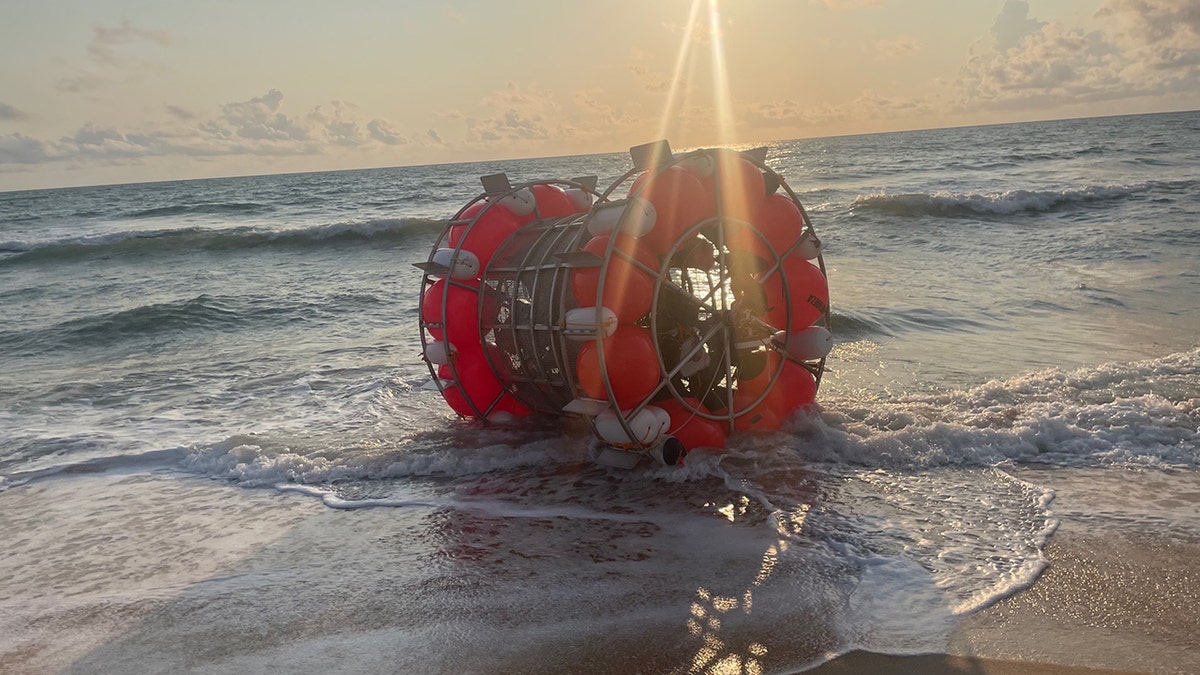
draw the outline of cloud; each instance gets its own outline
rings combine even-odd
[[[70,93],[84,93],[100,89],[123,79],[135,79],[150,73],[159,73],[166,70],[165,66],[153,58],[135,56],[147,46],[164,47],[172,45],[172,38],[166,30],[145,28],[133,25],[129,20],[125,20],[113,27],[101,25],[93,26],[92,38],[86,48],[86,63],[72,66],[73,73],[60,78],[55,84],[58,90]]]
[[[627,70],[634,78],[643,90],[651,93],[662,94],[669,92],[671,79],[666,75],[652,70],[645,62],[649,56],[643,51],[634,47],[631,52],[626,66]]]
[[[18,120],[25,119],[28,117],[24,112],[9,104],[0,101],[0,120]]]
[[[309,129],[299,122],[278,110],[284,94],[273,88],[266,95],[241,102],[228,103],[222,106],[222,116],[208,125],[208,129],[217,135],[226,135],[227,131],[238,137],[253,140],[279,142],[309,140]]]
[[[540,117],[528,117],[524,114],[516,110],[507,110],[500,116],[477,121],[468,128],[468,141],[479,142],[542,140],[549,138],[551,134]]]
[[[961,109],[1036,107],[1148,96],[1195,93],[1200,87],[1200,7],[1192,0],[1108,0],[1096,15],[1101,27],[1090,32],[1056,22],[1043,22],[1028,18],[1026,2],[1007,1],[993,29],[995,49],[973,55],[960,72],[955,85]]]
[[[88,123],[71,134],[51,141],[16,134],[0,137],[0,165],[66,162],[135,163],[147,158],[175,156],[197,157],[248,156],[274,157],[327,154],[339,148],[369,149],[408,144],[408,140],[386,121],[375,118],[363,125],[354,117],[355,106],[341,100],[299,114],[288,113],[282,92],[273,88],[264,95],[221,105],[216,115],[203,117],[177,106],[166,105],[171,121],[134,130]]]
[[[195,114],[179,106],[167,104],[164,107],[167,112],[173,117],[180,120],[191,120],[196,118]]]
[[[910,119],[919,120],[946,112],[971,115],[990,111],[1035,110],[1148,97],[1172,97],[1192,105],[1200,88],[1200,5],[1194,0],[1106,0],[1095,16],[1094,29],[1039,19],[1031,15],[1028,1],[1008,0],[1000,9],[985,40],[977,43],[953,79],[935,83],[928,96],[898,99],[866,91],[853,101],[820,105],[792,98],[746,105],[739,116],[746,129],[776,129],[782,134],[856,122]],[[896,58],[920,51],[921,45],[911,38],[901,37],[877,43],[874,50],[879,57]],[[825,3],[832,8],[850,8],[864,3]]]
[[[61,78],[56,82],[55,87],[60,91],[71,93],[82,93],[98,89],[111,82],[110,80],[85,72],[80,72],[74,75]]]
[[[874,46],[874,50],[877,60],[891,60],[906,57],[920,52],[924,46],[916,39],[909,36],[900,36],[878,41]]]
[[[553,135],[547,120],[559,119],[561,107],[551,94],[533,88],[525,89],[510,81],[503,89],[485,96],[481,103],[492,112],[482,119],[468,119],[467,141],[471,143],[491,143],[513,141],[545,140]]]
[[[98,64],[110,66],[124,66],[128,59],[115,48],[122,46],[147,42],[162,46],[168,46],[173,42],[170,35],[166,30],[148,29],[135,26],[125,19],[116,27],[94,26],[92,40],[87,49],[90,60]]]
[[[434,144],[439,145],[444,145],[445,143],[440,134],[436,130],[432,129],[428,129],[426,132],[426,138]]]
[[[798,130],[836,123],[889,120],[906,117],[927,115],[933,113],[933,107],[926,101],[918,99],[887,97],[866,90],[852,100],[840,103],[819,105],[799,102],[790,99],[752,104],[746,107],[740,116],[744,125],[751,129],[758,128],[782,128]]]
[[[1137,39],[1144,43],[1157,42],[1183,43],[1194,48],[1200,39],[1200,6],[1192,0],[1108,0],[1096,15],[1117,17],[1122,28],[1127,30]]]
[[[379,142],[390,146],[403,145],[409,143],[409,140],[403,136],[386,122],[379,119],[373,119],[366,125],[371,138]]]
[[[1200,59],[1200,5],[1193,0],[1110,0],[1097,12],[1097,17],[1113,21],[1112,38],[1113,43],[1135,55],[1146,68],[1180,71],[1187,70],[1194,74]]]
[[[1024,39],[1037,33],[1046,23],[1028,17],[1029,9],[1028,2],[1021,0],[1007,0],[1003,6],[992,27],[991,34],[999,50],[1003,51],[1020,46]]]
[[[0,136],[0,166],[7,164],[39,164],[51,158],[46,144],[42,141],[20,134],[14,133],[7,135]]]
[[[603,103],[596,97],[603,94],[602,90],[598,88],[577,91],[572,94],[572,100],[581,111],[591,124],[609,127],[617,126],[634,125],[639,122],[639,118],[623,108],[617,108]]]

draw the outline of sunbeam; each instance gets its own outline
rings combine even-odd
[[[733,142],[733,124],[732,106],[721,28],[719,0],[708,0],[708,17],[710,37],[714,107],[717,120],[717,134],[719,144],[724,145]]]
[[[688,19],[685,24],[684,31],[676,61],[670,87],[665,104],[657,138],[667,138],[674,118],[674,111],[679,93],[685,79],[684,70],[690,60],[693,35],[703,0],[693,0]]]

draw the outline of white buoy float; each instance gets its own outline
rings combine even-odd
[[[439,248],[433,254],[431,262],[444,267],[448,270],[451,277],[455,279],[474,279],[479,277],[481,270],[479,258],[472,252],[464,249],[444,248]],[[435,272],[430,275],[437,278],[444,276]]]
[[[457,353],[456,347],[451,343],[444,341],[431,341],[425,347],[424,352],[425,360],[436,365],[443,365],[448,364]]]
[[[611,336],[618,326],[618,319],[615,313],[607,307],[582,307],[569,310],[565,313],[563,324],[564,333],[568,338],[579,341],[594,340],[597,336],[604,338]]]
[[[773,335],[773,341],[781,346],[791,359],[798,361],[810,361],[824,358],[831,352],[833,344],[832,333],[826,328],[822,326],[811,326],[804,329],[789,333],[785,331],[779,331]]]
[[[624,418],[629,432],[622,426],[616,411],[609,409],[597,415],[594,420],[596,431],[599,438],[606,443],[621,445],[637,444],[642,445],[654,445],[670,426],[670,417],[666,411],[655,406],[646,406],[635,414]]]
[[[633,197],[625,200],[617,200],[597,205],[592,212],[587,227],[589,234],[596,236],[618,231],[631,237],[640,237],[651,231],[656,223],[656,210],[651,202],[637,197]]]

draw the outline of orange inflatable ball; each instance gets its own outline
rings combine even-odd
[[[735,421],[735,428],[739,430],[768,431],[779,429],[795,410],[815,401],[817,386],[815,378],[809,370],[792,361],[784,359],[779,375],[760,402]],[[763,392],[782,357],[777,355],[761,375],[748,381],[739,381],[733,400],[735,410],[740,412],[754,403]]]
[[[829,302],[828,283],[820,268],[804,259],[796,257],[785,258],[779,268],[764,277],[758,277],[766,297],[767,315],[764,319],[777,329],[797,331],[810,326],[825,313]],[[786,279],[788,294],[785,300],[784,285]],[[789,305],[791,318],[790,326],[788,322]]]
[[[631,184],[627,192],[627,198],[630,197],[638,196],[641,190],[653,173],[651,169],[640,174]]]
[[[529,409],[508,393],[487,362],[483,345],[473,345],[458,352],[453,371],[448,363],[438,368],[438,378],[455,381],[457,385],[448,387],[442,392],[447,404],[459,415],[478,418],[481,414],[487,414],[489,420],[497,420],[504,416],[521,417],[529,414]],[[498,355],[498,347],[487,343],[486,348],[493,352],[493,359]],[[458,375],[455,379],[455,369]]]
[[[786,360],[780,375],[768,396],[773,408],[778,412],[782,411],[785,418],[797,409],[815,402],[817,390],[817,382],[811,371],[794,361]]]
[[[656,350],[649,333],[646,329],[635,326],[620,326],[614,333],[603,341],[604,369],[600,365],[600,354],[596,343],[592,341],[585,344],[577,356],[576,372],[580,388],[588,398],[610,400],[605,384],[606,377],[611,386],[617,407],[622,410],[634,408],[657,388],[661,377]]]
[[[654,226],[650,232],[641,236],[638,240],[652,252],[659,255],[667,253],[674,245],[681,235],[706,216],[707,195],[700,179],[692,173],[678,166],[672,166],[646,179],[643,185],[638,186],[637,196],[650,202],[655,208],[656,217]],[[639,181],[649,174],[643,174]]]
[[[535,197],[538,212],[542,219],[559,218],[571,215],[577,212],[575,201],[569,196],[563,188],[552,184],[534,184],[531,189]]]
[[[773,349],[768,349],[765,356],[765,364],[760,368],[755,368],[755,373],[753,377],[742,377],[740,370],[737,382],[737,391],[741,392],[744,396],[749,395],[751,399],[755,398],[769,386],[776,377],[776,373],[781,367],[781,362],[784,358],[779,352]]]
[[[494,304],[485,302],[485,309],[481,317],[479,310],[478,282],[473,280],[450,283],[444,277],[430,286],[423,295],[420,308],[422,322],[440,326],[427,326],[427,330],[434,339],[448,341],[459,349],[480,344],[481,322],[489,329],[495,322],[494,312],[489,309]]]
[[[656,279],[621,255],[618,250],[630,255],[648,268],[658,270],[658,260],[638,246],[638,240],[619,234],[612,255],[607,264],[603,293],[598,296],[601,268],[579,268],[572,272],[572,291],[577,304],[582,307],[603,306],[612,310],[620,323],[634,323],[650,310]],[[592,238],[582,249],[604,258],[612,233],[606,233]]]
[[[734,427],[736,431],[744,433],[766,433],[780,430],[784,417],[773,403],[769,396],[753,408],[746,410],[753,402],[758,395],[740,391],[734,393],[733,405],[738,414],[734,421]]]
[[[745,228],[739,228],[730,234],[729,245],[730,250],[745,250],[772,264],[794,244],[803,232],[804,220],[800,209],[788,195],[781,193],[776,193],[767,196],[750,222],[757,229],[759,234]]]
[[[454,220],[472,221],[451,226],[448,243],[450,247],[460,247],[471,252],[478,258],[481,272],[485,269],[492,256],[503,242],[520,228],[530,218],[517,215],[500,203],[485,210],[490,204],[483,199],[468,206]]]
[[[759,210],[766,196],[765,180],[761,171],[755,164],[735,151],[727,149],[715,150],[715,170],[712,175],[702,178],[702,183],[708,192],[717,196],[719,200],[712,206],[709,215],[715,215],[717,203],[720,207],[720,215],[750,223]]]
[[[672,421],[667,433],[680,441],[688,451],[703,447],[720,448],[726,447],[726,439],[723,425],[719,422],[702,417],[692,411],[694,410],[707,411],[700,401],[694,398],[686,398],[683,403],[676,399],[655,402],[655,405],[667,411]]]

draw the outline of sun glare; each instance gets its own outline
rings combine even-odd
[[[693,0],[687,20],[683,25],[680,43],[657,137],[670,139],[675,132],[708,144],[703,138],[714,133],[716,144],[725,145],[735,142],[733,114],[726,59],[724,51],[719,0]],[[704,54],[701,48],[705,46],[710,50],[707,69],[713,96],[712,103],[698,106],[712,111],[713,119],[692,119],[692,96],[696,89],[696,84],[706,73]]]
[[[669,91],[666,99],[662,118],[657,138],[668,138],[672,120],[675,115],[676,102],[678,98],[685,79],[684,73],[691,60],[691,47],[701,4],[706,0],[693,0],[688,19],[685,24],[679,51],[676,61]]]
[[[733,141],[733,119],[728,77],[725,60],[718,0],[707,0],[711,51],[712,74],[714,98],[714,109],[716,113],[718,141],[722,146]]]

